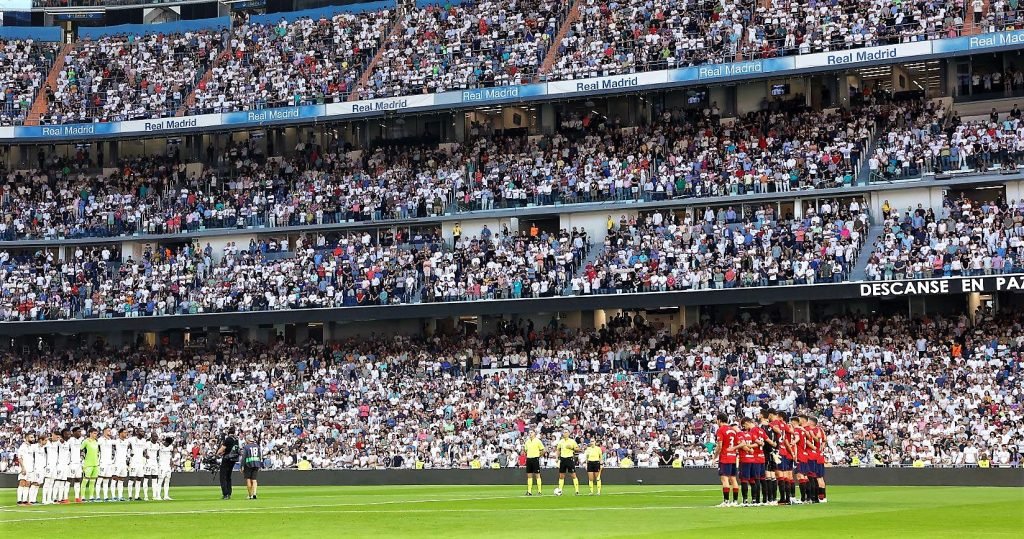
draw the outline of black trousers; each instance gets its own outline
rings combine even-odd
[[[225,458],[221,460],[221,466],[219,474],[220,484],[223,496],[228,496],[232,494],[232,483],[231,483],[233,468],[236,463],[235,460]]]

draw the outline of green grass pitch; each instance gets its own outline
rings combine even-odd
[[[14,506],[14,489],[0,489],[0,537],[18,538],[41,537],[171,537],[178,539],[201,537],[374,537],[476,537],[552,538],[645,537],[811,537],[822,539],[837,537],[1019,537],[1024,525],[1024,488],[906,487],[829,487],[829,504],[812,506],[716,508],[722,496],[714,486],[606,485],[601,497],[582,496],[572,496],[570,487],[562,497],[551,496],[552,485],[547,484],[544,497],[525,497],[523,486],[262,487],[259,500],[246,500],[245,489],[236,488],[233,500],[221,501],[218,488],[172,488],[170,502],[136,502],[24,507]]]

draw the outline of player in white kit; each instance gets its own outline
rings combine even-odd
[[[173,449],[172,445],[174,440],[171,437],[167,437],[163,440],[163,444],[158,446],[157,456],[158,480],[154,495],[160,499],[167,501],[172,500],[169,496],[169,483],[172,469]],[[162,489],[162,497],[159,496]]]
[[[43,446],[45,457],[44,468],[43,496],[42,501],[43,505],[48,505],[53,503],[57,499],[54,492],[56,480],[58,472],[58,463],[60,436],[56,433],[52,433],[47,441]]]
[[[75,503],[83,503],[81,490],[82,488],[83,463],[82,458],[82,431],[80,427],[75,427],[71,432],[67,440],[70,458],[70,462],[68,474],[68,480],[71,486],[74,490],[74,499]]]
[[[123,428],[118,431],[118,437],[113,441],[114,455],[114,459],[112,477],[113,484],[116,489],[116,495],[115,499],[118,501],[124,501],[124,488],[125,484],[124,480],[128,477],[128,471],[130,443],[128,439],[128,430]]]
[[[39,451],[39,447],[34,434],[30,433],[25,436],[23,443],[19,447],[17,453],[19,468],[17,495],[17,505],[34,505],[40,478],[36,471],[36,456]]]
[[[68,481],[70,473],[71,458],[70,455],[70,447],[68,441],[70,434],[65,431],[60,437],[58,443],[58,462],[56,480],[54,488],[54,496],[57,503],[65,504],[69,503],[68,496],[70,486]]]
[[[149,489],[152,489],[153,500],[160,500],[160,493],[157,481],[158,471],[158,453],[159,445],[157,442],[157,435],[154,431],[151,435],[146,445],[146,458],[143,483],[143,500],[149,501]]]
[[[99,500],[105,502],[112,500],[114,488],[112,480],[114,470],[114,439],[111,435],[111,429],[105,428],[101,437],[97,439],[99,450],[99,479],[97,484]]]
[[[143,436],[141,431],[137,431],[134,435],[129,438],[130,448],[130,455],[128,475],[129,479],[129,500],[142,501],[142,490],[144,489],[146,456],[146,451],[148,447],[148,443]]]

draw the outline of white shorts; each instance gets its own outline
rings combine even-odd
[[[57,470],[56,475],[56,479],[62,481],[66,480],[69,476],[70,472],[69,467],[65,466],[60,466]]]
[[[83,475],[83,468],[81,463],[72,463],[69,469],[68,474],[68,479],[81,479]]]
[[[144,462],[132,462],[129,468],[129,477],[141,477],[145,475],[145,466]]]
[[[127,464],[116,464],[112,469],[111,477],[115,477],[124,478],[129,477],[128,472],[128,468]]]
[[[43,473],[44,477],[48,479],[56,479],[58,471],[56,467],[48,466],[44,468]]]
[[[158,471],[158,466],[154,463],[147,463],[144,469],[144,476],[156,476]]]
[[[165,477],[170,476],[172,472],[170,467],[158,467],[157,474],[160,477]]]
[[[108,478],[113,476],[115,467],[112,463],[101,463],[99,467],[99,477],[104,477]]]
[[[19,473],[18,476],[18,481],[28,481],[28,475],[30,474],[24,473]]]
[[[44,477],[42,470],[33,470],[27,474],[27,479],[30,483],[41,484],[43,483]]]

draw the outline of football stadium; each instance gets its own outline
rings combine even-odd
[[[1024,527],[1024,5],[998,0],[0,0],[0,536],[227,537],[694,537],[708,534],[777,537],[1009,537]]]

